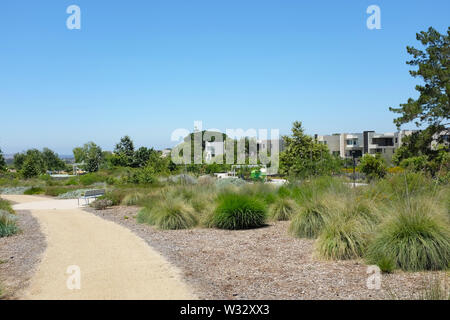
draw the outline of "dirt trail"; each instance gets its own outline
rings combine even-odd
[[[75,200],[50,200],[46,198],[35,196],[35,201],[29,196],[2,195],[2,197],[17,203],[13,208],[23,210],[30,210],[33,216],[37,218],[46,237],[47,243],[47,248],[28,289],[25,292],[22,298],[27,299],[195,299],[195,296],[182,280],[177,269],[168,263],[162,256],[129,230],[112,222],[107,221],[78,208]],[[67,283],[70,278],[69,287],[76,287],[77,282],[76,273],[79,267],[81,289],[69,289]],[[75,266],[71,270],[67,270],[71,266]]]

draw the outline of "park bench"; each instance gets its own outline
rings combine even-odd
[[[104,193],[107,192],[103,189],[98,189],[96,190],[89,190],[85,192],[84,196],[78,198],[78,206],[80,206],[80,199],[84,199],[85,200],[85,204],[89,205],[89,199],[95,199],[106,194]]]

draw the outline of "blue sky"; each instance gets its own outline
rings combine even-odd
[[[0,19],[0,147],[6,153],[14,153],[33,147],[49,147],[63,154],[71,153],[72,148],[92,140],[108,151],[125,134],[131,135],[136,144],[161,148],[172,145],[170,134],[177,128],[192,129],[194,120],[202,120],[204,128],[280,129],[283,134],[289,133],[292,121],[301,120],[308,133],[358,132],[363,130],[394,131],[393,114],[387,109],[416,96],[414,86],[418,82],[408,75],[406,45],[416,45],[415,33],[432,26],[444,33],[449,25],[450,2],[446,0],[422,1],[358,1],[242,0],[80,1],[34,1],[10,0],[1,2]],[[67,30],[66,25],[66,7],[76,3],[81,9],[81,30]],[[371,3],[381,7],[381,30],[370,30],[366,28],[367,8]]]

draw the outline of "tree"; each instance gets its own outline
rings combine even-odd
[[[292,136],[284,136],[285,150],[280,155],[280,173],[296,177],[304,177],[312,175],[330,174],[341,168],[341,161],[331,155],[327,146],[316,142],[313,138],[305,134],[301,122],[297,121],[293,123]]]
[[[73,149],[76,164],[77,163],[84,163],[86,171],[91,172],[99,171],[98,170],[103,160],[103,156],[102,149],[93,142],[88,142],[82,147],[78,147]]]
[[[150,158],[153,153],[156,153],[153,148],[140,147],[139,149],[135,151],[133,158],[133,161],[132,166],[135,167],[145,167]]]
[[[359,169],[361,172],[365,174],[368,180],[372,180],[382,178],[387,174],[387,167],[385,161],[380,154],[373,155],[369,154],[365,154],[360,160]]]
[[[439,135],[443,131],[448,131],[448,122],[450,114],[450,26],[447,31],[447,35],[442,35],[431,26],[427,31],[423,31],[417,34],[416,38],[425,47],[425,51],[408,46],[406,51],[414,58],[406,63],[419,68],[416,70],[410,70],[411,77],[422,79],[423,84],[416,85],[416,90],[420,93],[417,99],[409,98],[407,102],[396,108],[389,107],[390,111],[401,115],[393,121],[399,129],[402,125],[414,121],[417,127],[427,125],[427,128],[413,137],[404,141],[405,148],[399,152],[406,153],[405,149],[410,149],[410,153],[414,155],[425,154],[430,154],[433,158],[433,152],[429,151],[431,142],[435,139],[438,143],[442,142],[443,135]],[[397,161],[403,160],[404,156],[398,157]]]
[[[29,179],[27,178],[32,178],[45,173],[46,168],[40,151],[36,149],[31,149],[26,152],[24,160],[21,166],[20,172],[24,178]]]
[[[0,172],[2,172],[6,171],[7,168],[5,159],[4,158],[2,150],[0,148]]]
[[[124,166],[132,166],[133,162],[134,150],[134,144],[130,137],[127,135],[123,137],[122,137],[119,143],[116,144],[114,151],[114,157],[115,155],[113,162],[115,165]]]
[[[59,157],[56,153],[51,150],[47,148],[44,148],[42,152],[42,157],[45,164],[46,169],[51,171],[56,170],[63,170],[67,167],[66,166],[65,162],[59,158]]]
[[[102,149],[94,143],[90,142],[85,144],[83,148],[85,153],[85,167],[86,171],[91,172],[95,172],[99,170],[100,165],[102,161]]]

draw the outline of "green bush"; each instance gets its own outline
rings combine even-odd
[[[264,202],[250,195],[230,193],[226,193],[219,196],[218,201],[218,205],[213,216],[213,225],[218,228],[225,229],[246,229],[260,227],[266,224],[267,212],[266,206]]]
[[[269,213],[270,218],[273,220],[277,221],[281,221],[290,220],[291,218],[298,210],[296,203],[292,200],[287,198],[278,198],[275,202],[270,208]]]
[[[45,193],[45,190],[43,188],[39,187],[34,187],[27,189],[24,193],[24,195],[32,195],[41,194]]]
[[[95,183],[104,182],[105,178],[97,173],[90,173],[83,175],[79,176],[79,182],[84,186],[89,186],[95,184]]]
[[[358,167],[360,172],[364,173],[369,180],[373,180],[382,178],[386,176],[387,172],[387,167],[384,159],[379,154],[373,155],[369,154],[365,154],[361,159]]]
[[[0,237],[5,237],[10,236],[18,232],[18,228],[16,223],[17,219],[17,217],[9,212],[5,210],[0,210]]]
[[[432,202],[422,199],[416,199],[392,208],[391,216],[386,222],[381,224],[377,234],[369,246],[366,257],[369,263],[378,264],[380,257],[389,257],[394,259],[396,267],[407,271],[430,270],[440,270],[449,268],[450,258],[450,231],[448,221],[435,212],[438,208],[434,207]]]

